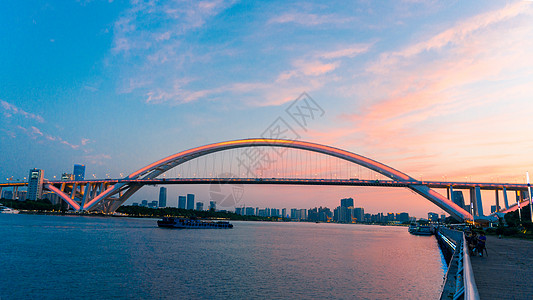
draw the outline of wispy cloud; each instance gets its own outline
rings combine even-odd
[[[332,14],[323,14],[303,13],[299,12],[297,13],[287,13],[271,18],[268,22],[268,24],[279,24],[292,23],[309,26],[314,26],[328,24],[341,24],[353,21],[355,19],[348,17],[343,17],[338,15]]]
[[[86,161],[92,165],[97,165],[101,166],[107,164],[110,159],[112,158],[111,155],[105,154],[95,154],[93,155],[87,155],[83,156],[83,160]]]
[[[475,164],[483,164],[492,159],[479,154],[481,147],[485,155],[510,151],[508,145],[519,142],[517,135],[526,134],[526,128],[533,125],[524,111],[533,111],[533,103],[526,98],[533,93],[533,87],[530,83],[533,78],[533,57],[529,54],[533,46],[533,41],[523,37],[533,35],[532,23],[533,9],[530,3],[519,2],[469,18],[419,40],[398,50],[384,52],[366,66],[367,81],[355,84],[352,90],[356,98],[365,99],[357,113],[343,115],[343,120],[349,120],[352,127],[358,131],[346,134],[353,137],[340,139],[357,146],[364,139],[366,148],[371,149],[376,157],[388,160],[399,161],[400,169],[428,175],[447,172],[441,168],[443,164],[451,166],[458,162],[460,157],[472,151],[477,159],[469,159],[455,166],[466,169],[453,174],[469,173],[468,168],[475,169]],[[421,155],[417,161],[405,162],[397,153]],[[491,146],[478,146],[488,140],[499,141]],[[434,158],[423,159],[424,154],[430,157],[437,153],[440,161],[436,164]],[[506,168],[502,159],[502,165],[492,171],[504,170],[508,172],[513,168]],[[524,155],[521,150],[514,149],[516,158]],[[505,141],[504,136],[513,136],[512,141]],[[497,118],[493,110],[502,110]],[[368,88],[373,93],[365,93]]]
[[[27,128],[20,126],[15,127],[32,139],[39,141],[39,142],[46,141],[63,145],[75,150],[81,149],[81,147],[86,145],[91,142],[88,138],[81,138],[80,144],[76,144],[69,142],[61,137],[56,135],[49,134],[34,126]],[[16,136],[13,132],[10,137],[16,138]]]
[[[3,110],[3,112],[4,116],[8,118],[14,115],[21,115],[28,119],[31,119],[36,121],[40,123],[44,123],[44,118],[38,115],[31,113],[27,112],[16,106],[15,105],[2,100],[0,100],[0,106]]]

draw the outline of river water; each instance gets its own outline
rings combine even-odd
[[[23,215],[0,214],[0,299],[34,299],[81,298],[96,299],[123,298],[146,299],[305,299],[316,298],[343,299],[435,299],[439,297],[446,266],[434,237],[408,235],[407,228],[341,224],[242,222],[233,222],[234,229],[176,230],[158,228],[154,219],[111,218],[67,216]]]

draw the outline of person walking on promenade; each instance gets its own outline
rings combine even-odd
[[[486,243],[486,237],[484,232],[481,232],[479,238],[478,236],[478,240],[477,244],[476,249],[479,254],[480,257],[484,256],[483,255],[483,251],[487,252],[485,247]]]

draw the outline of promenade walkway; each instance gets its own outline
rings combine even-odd
[[[533,275],[533,241],[508,238],[499,239],[494,236],[487,236],[487,246],[488,254],[483,257],[471,257],[471,262],[475,280],[479,293],[481,299],[533,299],[533,285],[530,280]]]

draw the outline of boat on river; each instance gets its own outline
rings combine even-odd
[[[162,220],[156,221],[159,227],[169,228],[188,229],[230,229],[234,226],[227,221],[208,221],[195,219],[185,218],[167,217],[163,217]]]
[[[0,205],[0,213],[9,214],[18,214],[19,212],[18,210],[9,208],[9,207],[4,206]]]
[[[429,225],[424,225],[417,223],[412,223],[409,225],[408,232],[414,235],[433,235],[434,231],[433,227]]]

